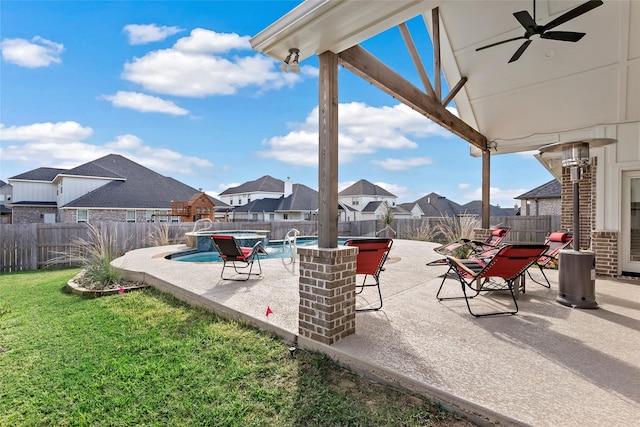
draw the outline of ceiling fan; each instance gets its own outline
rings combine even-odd
[[[560,31],[548,31],[593,9],[602,5],[603,0],[590,0],[580,5],[558,17],[545,25],[538,25],[536,22],[536,1],[533,0],[533,17],[526,10],[513,13],[518,22],[524,27],[525,31],[524,35],[494,43],[475,49],[478,51],[509,42],[522,39],[526,40],[517,50],[508,62],[510,63],[518,60],[531,43],[531,38],[536,35],[541,38],[561,41],[576,42],[580,40],[585,34],[580,32]]]

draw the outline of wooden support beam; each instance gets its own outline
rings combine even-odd
[[[487,149],[482,152],[482,229],[490,229],[490,151]]]
[[[462,77],[458,83],[453,87],[445,99],[443,100],[442,104],[445,108],[448,105],[455,96],[462,88],[467,81],[467,77]]]
[[[339,60],[344,67],[390,95],[396,98],[441,126],[484,151],[487,149],[487,138],[458,117],[453,114],[438,102],[416,87],[360,46],[356,45],[338,54]]]
[[[338,56],[334,53],[328,51],[319,55],[319,169],[318,186],[319,190],[318,219],[318,248],[336,248],[338,237]]]
[[[435,99],[436,99],[436,95],[417,50],[406,23],[401,23],[398,27],[412,59],[421,80],[426,91],[428,95]]]
[[[440,39],[439,16],[439,10],[436,6],[436,8],[432,9],[432,23],[433,33],[432,37],[434,52],[434,81],[436,97],[439,103],[442,99],[441,76],[441,60]]]

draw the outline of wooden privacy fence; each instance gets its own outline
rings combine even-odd
[[[85,223],[59,224],[0,224],[0,273],[33,270],[47,266],[56,258],[60,258],[70,254],[75,242],[79,239],[90,240],[90,227]],[[185,243],[185,233],[194,230],[194,223],[115,223],[111,222],[94,224],[98,229],[107,231],[116,241],[115,246],[122,252],[146,247]],[[506,240],[509,243],[541,243],[549,233],[559,230],[560,216],[540,216],[538,217],[498,217],[490,219],[492,226],[501,225],[513,227]],[[317,221],[272,221],[267,222],[204,223],[197,225],[201,228],[210,226],[214,230],[269,230],[271,240],[282,240],[291,229],[299,230],[301,236],[317,236]],[[395,220],[390,226],[396,233],[388,236],[401,239],[423,239],[420,232],[435,228],[442,218]],[[352,236],[373,237],[386,227],[378,220],[362,221],[340,222],[338,226],[340,236]],[[72,262],[58,262],[57,266],[71,266]],[[440,241],[437,234],[426,240]]]

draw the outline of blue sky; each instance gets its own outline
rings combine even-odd
[[[0,2],[0,180],[40,167],[73,167],[113,152],[214,195],[229,187],[267,175],[317,188],[317,135],[318,65],[316,56],[302,62],[300,74],[280,72],[277,62],[252,50],[248,40],[301,2],[293,1],[4,1]],[[371,181],[398,195],[398,202],[412,202],[433,191],[461,204],[480,199],[481,159],[470,157],[468,144],[342,68],[339,73],[340,131],[339,185],[341,189],[360,179]],[[513,198],[553,178],[529,153],[491,156],[491,203],[510,208],[516,202]],[[421,83],[396,27],[365,43],[364,47],[420,87]],[[428,72],[432,69],[432,50],[421,19],[408,23]]]

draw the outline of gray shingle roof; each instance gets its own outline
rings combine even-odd
[[[431,193],[414,202],[419,205],[426,217],[442,217],[447,216],[451,217],[456,216],[463,212],[461,205],[448,199],[447,198],[436,193]]]
[[[561,185],[559,181],[555,179],[548,182],[525,193],[519,196],[515,197],[515,199],[533,199],[556,198],[561,198]]]
[[[480,216],[482,215],[482,201],[478,200],[475,200],[462,205],[462,213],[472,214]],[[508,216],[513,215],[513,209],[508,210],[498,206],[490,205],[490,216],[496,217],[503,216]]]
[[[268,175],[266,175],[256,180],[246,182],[236,187],[232,187],[225,190],[219,195],[226,195],[241,194],[261,192],[274,193],[284,193],[284,181],[272,177]]]
[[[98,171],[102,170],[125,179],[111,182],[63,206],[70,208],[114,208],[171,209],[171,200],[180,201],[187,201],[195,193],[199,191],[172,178],[161,175],[120,155],[111,154],[78,167],[73,169],[84,171],[94,170]],[[226,207],[226,204],[214,198],[211,198],[216,207]]]
[[[338,196],[375,196],[398,197],[383,188],[368,181],[363,179],[361,179],[355,183],[340,192]]]
[[[287,197],[282,197],[275,199],[261,199],[255,200],[245,205],[236,207],[233,212],[259,212],[296,211],[315,211],[318,207],[318,192],[302,184],[292,184],[292,194]]]
[[[42,181],[46,181],[51,182],[58,174],[66,172],[66,169],[55,168],[41,167],[12,177],[9,179],[23,180]]]

